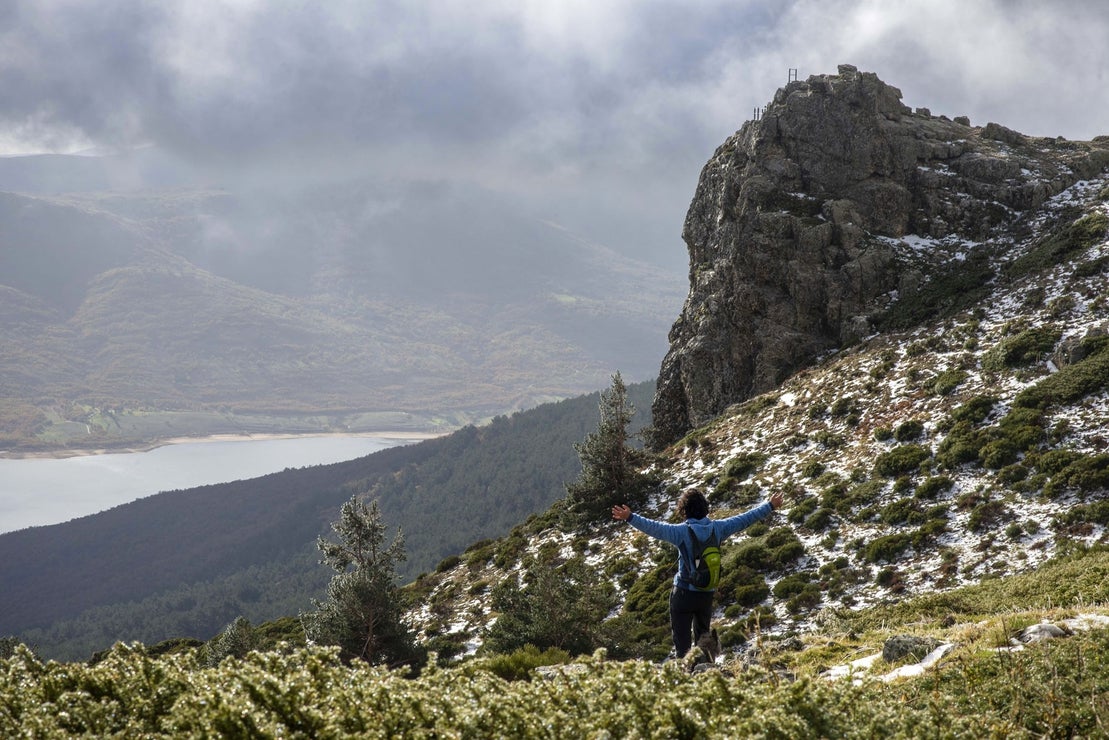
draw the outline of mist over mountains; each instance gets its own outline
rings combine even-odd
[[[102,444],[132,435],[124,417],[135,410],[200,410],[241,416],[331,414],[349,426],[351,414],[405,412],[426,426],[445,417],[449,426],[597,389],[617,368],[631,379],[652,378],[684,291],[682,277],[670,269],[629,257],[527,213],[506,195],[445,182],[387,182],[370,177],[289,187],[237,181],[231,188],[180,186],[191,178],[152,152],[127,158],[39,157],[0,160],[0,189],[38,192],[0,192],[1,335],[8,349],[0,357],[0,435],[20,447],[83,444],[80,424]],[[164,186],[122,190],[95,190],[136,181]],[[73,183],[65,194],[43,192],[66,182]],[[77,423],[76,435],[66,431],[65,422]]]

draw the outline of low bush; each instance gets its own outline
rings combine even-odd
[[[757,470],[766,460],[766,455],[759,453],[742,453],[729,460],[725,468],[725,475],[739,480],[743,480]]]
[[[944,475],[928,477],[918,485],[913,495],[919,499],[932,500],[938,497],[940,494],[952,489],[954,485],[954,481],[951,477]]]
[[[905,550],[911,546],[912,539],[910,535],[903,533],[896,533],[875,539],[865,546],[863,553],[863,558],[867,563],[893,562],[897,560]]]
[[[1021,332],[1014,336],[1005,338],[982,357],[982,369],[991,372],[999,372],[1007,369],[1026,366],[1043,359],[1045,355],[1053,349],[1062,334],[1058,329],[1045,327],[1035,327]]]
[[[1072,403],[1109,388],[1109,342],[1098,346],[1097,350],[1076,363],[1064,367],[1017,394],[1013,406],[1020,408],[1048,409],[1054,406]]]
[[[1011,520],[1013,516],[1010,510],[1002,501],[992,500],[979,504],[971,511],[968,521],[968,527],[971,531],[978,532],[995,527],[999,522]]]
[[[874,464],[874,470],[875,474],[887,477],[894,477],[917,470],[923,462],[932,456],[931,450],[921,445],[915,444],[905,444],[878,456]]]
[[[571,659],[569,652],[556,648],[549,648],[542,651],[530,644],[510,653],[498,655],[483,659],[479,664],[481,668],[485,669],[505,680],[510,681],[529,680],[533,677],[536,667],[558,665],[569,663]]]
[[[1006,270],[1009,276],[1016,277],[1059,264],[1066,258],[1087,249],[1104,237],[1109,226],[1109,218],[1101,210],[1084,215],[1069,223],[1063,224],[1053,229],[1036,243],[1029,252],[1014,261]]]
[[[912,419],[901,424],[895,429],[893,437],[899,442],[909,442],[918,438],[922,435],[924,428],[923,424],[920,420]]]
[[[967,376],[966,370],[958,369],[950,369],[941,373],[932,381],[931,388],[936,395],[949,395],[961,384],[966,380]]]

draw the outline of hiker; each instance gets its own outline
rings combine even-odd
[[[612,506],[613,518],[627,523],[650,536],[678,547],[678,567],[669,601],[672,635],[677,658],[682,658],[701,637],[709,633],[713,606],[713,595],[718,575],[719,553],[717,548],[715,555],[717,572],[701,588],[696,585],[698,577],[693,563],[695,548],[701,549],[707,544],[716,546],[729,536],[768,516],[784,502],[782,492],[776,492],[766,501],[743,513],[719,520],[710,519],[708,502],[700,491],[688,490],[679,499],[677,513],[683,524],[673,524],[657,521],[635,514],[625,505]]]

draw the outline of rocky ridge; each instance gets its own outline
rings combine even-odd
[[[867,250],[891,255],[891,264],[921,266],[914,291],[906,269],[897,285],[876,296],[895,319],[878,332],[879,316],[867,318],[866,332],[848,346],[810,341],[811,363],[758,395],[723,406],[712,418],[665,449],[656,467],[663,484],[642,513],[658,518],[670,517],[681,490],[698,488],[707,492],[717,516],[743,510],[776,488],[790,492],[788,505],[766,526],[726,545],[725,568],[758,571],[749,581],[718,595],[717,625],[730,648],[741,644],[756,631],[772,637],[808,633],[864,606],[895,603],[908,596],[939,592],[1036,569],[1055,556],[1108,542],[1109,502],[1109,371],[1103,349],[1109,330],[1109,305],[1105,277],[1109,262],[1109,174],[1087,170],[1105,143],[1069,148],[1054,140],[1037,143],[1044,156],[1040,171],[1057,173],[1048,184],[1002,190],[1043,201],[1005,209],[1007,221],[957,233],[943,230],[866,235]],[[428,599],[411,617],[423,635],[453,642],[462,652],[474,651],[497,616],[488,607],[488,591],[506,578],[523,584],[527,557],[559,563],[578,555],[623,597],[661,577],[657,566],[671,558],[647,538],[609,523],[566,531],[550,516],[534,519],[500,542],[484,543],[416,584]],[[716,315],[703,311],[700,321],[744,336],[745,326],[713,321],[733,310],[727,293],[719,293]],[[792,550],[780,559],[753,557],[775,532]],[[1003,450],[1020,418],[1032,418],[1017,449]],[[1064,166],[1060,151],[1087,152],[1076,167]],[[935,195],[934,203],[959,201],[959,188]],[[858,76],[851,84],[876,86],[876,77]],[[1081,390],[1060,390],[1079,374]],[[848,230],[812,224],[834,235]],[[739,596],[747,585],[763,596]],[[940,119],[936,126],[969,127]],[[971,291],[960,280],[975,274]],[[770,214],[792,224],[793,215]],[[624,602],[610,616],[626,614]],[[1049,399],[1030,403],[1030,393]],[[697,370],[713,378],[712,367]]]
[[[901,104],[901,91],[850,65],[841,65],[836,75],[817,75],[779,89],[758,120],[749,121],[718,148],[703,169],[682,233],[690,255],[690,292],[670,335],[670,349],[662,363],[653,413],[660,445],[672,442],[690,429],[710,421],[731,404],[770,390],[827,350],[845,346],[874,331],[898,300],[917,292],[947,262],[998,236],[1008,237],[1028,215],[1074,183],[1098,175],[1109,163],[1109,136],[1087,143],[1028,137],[995,123],[975,128],[964,116],[951,119]],[[942,241],[946,248],[928,251],[897,249],[897,241],[911,237]]]

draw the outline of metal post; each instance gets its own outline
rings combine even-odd
[[[798,68],[788,68],[788,82],[797,81],[798,77]]]
[[[761,110],[758,106],[753,109],[753,120],[756,121],[760,120],[761,116]]]

